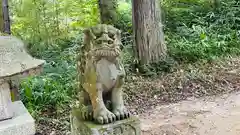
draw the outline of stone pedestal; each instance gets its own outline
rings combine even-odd
[[[70,117],[71,121],[71,135],[141,135],[140,122],[140,120],[139,119],[135,117],[131,117],[127,119],[119,121],[114,122],[114,123],[102,125],[99,125],[92,122],[79,120],[78,118],[71,115]]]
[[[5,120],[1,121],[0,122],[0,135],[34,135],[35,133],[35,122],[34,120],[25,107],[21,101],[17,101],[15,102],[14,102],[10,105],[12,109],[13,115],[14,116],[10,119]]]

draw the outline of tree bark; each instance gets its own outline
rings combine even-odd
[[[161,14],[160,3],[158,3],[158,0],[132,0],[133,20],[134,41],[135,51],[135,55],[138,59],[140,65],[154,63],[159,61],[164,60],[167,54],[167,48],[165,44],[163,29],[163,26],[161,22]]]
[[[98,0],[99,7],[100,13],[101,23],[105,24],[109,24],[113,25],[116,24],[117,20],[117,14],[116,10],[117,6],[117,0]]]
[[[3,19],[3,10],[2,1],[0,1],[0,34],[2,32],[3,33],[4,22]]]

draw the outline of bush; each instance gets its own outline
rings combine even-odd
[[[45,52],[41,54],[42,58],[46,60],[46,63],[42,74],[36,77],[30,77],[25,80],[21,83],[21,96],[23,101],[31,113],[38,115],[39,112],[46,110],[55,111],[59,108],[63,108],[67,105],[68,106],[73,98],[75,98],[76,92],[76,70],[75,63],[76,46],[66,49],[61,52],[54,48]]]
[[[115,24],[117,28],[121,29],[124,33],[125,32],[132,34],[132,16],[131,3],[123,2],[120,1],[118,4],[117,12],[118,16],[118,20],[117,22],[119,23]]]
[[[211,2],[210,4],[205,1],[192,1],[187,3],[192,5],[187,7],[179,2],[168,3],[164,3],[165,15],[166,32],[166,37],[168,45],[169,51],[170,56],[179,61],[183,61],[194,62],[202,59],[211,60],[217,57],[227,55],[234,55],[240,53],[239,27],[240,15],[239,2],[233,1],[221,0],[219,7],[213,8]]]

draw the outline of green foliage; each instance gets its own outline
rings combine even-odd
[[[131,34],[132,32],[132,16],[131,3],[125,2],[120,1],[118,4],[117,13],[118,13],[117,22],[119,23],[115,24],[117,28],[121,29],[123,32],[127,32]]]
[[[134,66],[134,62],[133,64],[134,59],[133,54],[132,46],[129,45],[125,45],[122,50],[122,54],[123,62],[122,60],[125,69],[128,74],[130,74],[134,72],[133,68]]]
[[[12,17],[13,22],[12,27],[13,34],[27,41],[30,49],[34,54],[47,49],[49,45],[54,46],[59,46],[58,44],[59,40],[64,41],[69,39],[69,37],[75,36],[77,32],[81,30],[82,28],[97,24],[99,16],[98,13],[97,0],[77,0],[79,1],[71,0],[54,0],[50,1],[46,0],[15,0],[10,3],[11,7]]]
[[[198,21],[199,17],[200,17],[204,15],[210,10],[211,10],[211,0],[170,0],[161,0],[162,7],[164,19],[166,26],[167,29],[171,29],[171,31],[172,31],[178,27],[183,25],[191,26],[192,24],[199,23]]]
[[[221,0],[219,6],[215,7],[213,2],[204,0],[200,1],[193,0],[189,1],[179,0],[173,0],[170,2],[166,0],[163,3],[163,8],[165,12],[166,38],[168,44],[169,52],[170,56],[179,61],[183,61],[194,62],[201,59],[212,60],[217,57],[232,54],[230,55],[240,54],[239,26],[240,10],[238,7],[240,6],[239,2],[231,0],[232,1]]]
[[[49,50],[44,52],[43,57],[47,62],[44,67],[44,72],[40,76],[28,78],[22,82],[21,87],[21,96],[24,102],[31,112],[37,115],[39,111],[46,110],[53,110],[51,111],[57,110],[58,107],[64,107],[64,105],[70,105],[71,99],[76,95],[76,91],[75,87],[76,79],[75,55],[76,50],[74,46],[59,53],[56,49]]]

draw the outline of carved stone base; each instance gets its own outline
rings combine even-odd
[[[0,135],[34,135],[35,133],[35,122],[34,120],[25,107],[21,101],[17,101],[12,103],[13,117],[10,119],[5,120],[1,121],[0,122]]]
[[[127,119],[119,121],[114,122],[114,123],[102,125],[99,125],[92,122],[84,121],[80,120],[76,117],[71,115],[70,117],[71,121],[71,135],[141,135],[140,122],[140,120],[135,117],[131,117]]]

